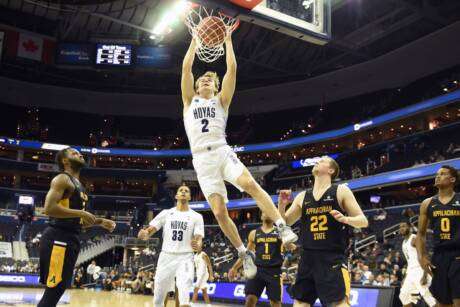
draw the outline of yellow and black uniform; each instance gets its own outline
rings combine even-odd
[[[282,290],[281,275],[281,267],[283,262],[283,258],[281,252],[282,242],[275,228],[266,234],[261,228],[257,228],[255,235],[255,263],[257,267],[257,273],[255,277],[247,281],[245,287],[245,295],[254,295],[259,298],[262,294],[265,287],[266,289],[266,293],[269,299],[273,301],[281,301]]]
[[[438,196],[433,197],[427,208],[427,212],[430,223],[433,230],[433,238],[434,250],[432,262],[435,267],[433,270],[433,277],[430,288],[431,293],[435,297],[437,301],[443,304],[453,304],[453,299],[460,299],[460,196],[457,192],[449,203],[443,204],[440,202]]]
[[[337,192],[338,186],[334,184],[328,189],[318,201],[314,199],[312,191],[307,191],[302,204],[301,225],[300,230],[301,256],[296,280],[289,290],[289,292],[294,299],[313,305],[318,297],[324,305],[341,301],[346,297],[349,298],[350,286],[350,280],[349,273],[347,269],[347,262],[346,251],[348,247],[349,237],[349,231],[348,226],[335,220],[330,213],[331,210],[337,210],[345,214],[338,203],[337,196]]]
[[[80,250],[80,246],[79,235],[82,229],[80,218],[49,218],[49,225],[45,230],[40,241],[40,282],[50,288],[58,286],[62,281],[64,288],[67,288],[71,286],[73,270]],[[59,205],[69,207],[67,208],[78,210],[84,210],[88,199],[88,197],[83,186],[77,179],[66,173],[61,173],[68,176],[75,188],[71,196],[60,201]]]

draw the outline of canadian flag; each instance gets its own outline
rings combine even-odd
[[[42,61],[43,45],[44,40],[42,38],[25,33],[20,32],[19,36],[17,54],[18,58],[19,57],[30,59],[38,61]]]

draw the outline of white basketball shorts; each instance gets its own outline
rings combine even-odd
[[[423,275],[423,271],[420,267],[420,269],[408,269],[404,280],[401,288],[399,297],[403,305],[416,304],[417,302],[417,296],[420,294],[425,301],[429,306],[435,306],[436,302],[429,291],[429,287],[431,283],[431,278],[429,275],[427,278],[427,285],[421,285],[421,279]]]
[[[205,272],[197,272],[197,279],[194,285],[195,288],[204,289],[206,289],[208,284],[207,283],[207,282],[209,278],[209,274],[206,270]]]
[[[229,182],[241,191],[243,190],[236,182],[238,178],[242,175],[245,167],[233,151],[230,146],[226,145],[217,148],[200,152],[193,155],[193,165],[196,172],[199,184],[202,191],[208,201],[209,196],[215,193],[222,195],[226,204],[228,201],[227,192],[224,181]]]
[[[164,305],[164,301],[168,292],[174,289],[174,280],[177,286],[180,305],[190,305],[190,290],[193,286],[194,270],[194,262],[193,253],[182,253],[180,254],[161,252],[157,264],[154,282],[154,306],[156,307]]]

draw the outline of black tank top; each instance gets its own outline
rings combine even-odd
[[[319,250],[336,251],[344,254],[347,249],[349,237],[349,231],[348,226],[335,220],[329,212],[333,209],[345,214],[339,205],[337,198],[337,193],[338,185],[334,184],[326,190],[322,197],[317,201],[314,199],[312,190],[306,192],[302,206],[301,225],[301,244],[303,249],[312,250]]]
[[[256,256],[255,263],[257,266],[266,267],[281,267],[283,262],[281,251],[282,242],[280,238],[278,233],[275,228],[271,232],[267,233],[262,231],[261,226],[256,230],[255,239],[255,252]]]
[[[67,173],[64,172],[60,174],[66,174],[70,179],[75,188],[73,193],[69,198],[63,199],[59,202],[59,205],[66,207],[70,209],[81,210],[85,209],[88,201],[88,197],[86,193],[85,189],[79,180]],[[59,218],[49,217],[49,225],[55,227],[71,232],[76,233],[80,233],[82,229],[81,224],[81,218]]]
[[[445,250],[460,249],[460,194],[456,192],[451,201],[445,205],[440,202],[438,196],[434,196],[428,206],[428,217],[430,221],[434,237],[433,241],[435,250]]]

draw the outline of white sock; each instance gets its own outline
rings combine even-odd
[[[244,254],[245,254],[247,250],[245,246],[243,245],[242,245],[238,247],[237,250],[239,255]]]
[[[279,219],[275,222],[275,224],[278,228],[283,227],[286,225],[285,221],[281,218]]]
[[[206,307],[211,307],[213,305],[209,304],[206,304]]]

